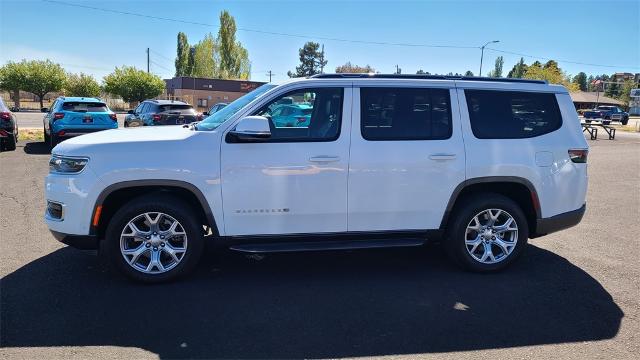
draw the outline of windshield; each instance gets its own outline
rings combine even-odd
[[[276,86],[272,84],[265,84],[253,91],[248,93],[227,105],[225,107],[206,118],[197,124],[197,130],[201,130],[210,131],[215,129],[252,101]]]
[[[160,105],[159,108],[159,112],[171,111],[180,110],[193,110],[193,106],[186,104],[173,104],[171,105]]]

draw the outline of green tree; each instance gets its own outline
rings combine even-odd
[[[101,91],[100,86],[96,80],[90,75],[87,75],[83,73],[77,74],[68,73],[66,77],[65,86],[64,84],[65,95],[69,96],[88,97],[98,97]]]
[[[618,98],[619,100],[624,102],[624,106],[627,108],[629,107],[629,103],[631,99],[631,90],[637,88],[638,84],[631,80],[626,80],[622,85],[619,94]]]
[[[175,67],[176,71],[175,76],[190,76],[189,60],[191,49],[189,45],[187,37],[185,33],[179,32],[177,36],[177,54],[175,62]]]
[[[573,92],[579,90],[578,84],[573,84],[569,81],[569,77],[565,75],[563,71],[557,66],[557,62],[550,60],[543,66],[538,60],[528,67],[524,77],[528,79],[545,80],[552,84],[559,84],[565,86],[568,90]]]
[[[504,61],[502,56],[498,56],[495,61],[494,70],[491,71],[488,76],[491,77],[495,77],[497,78],[502,77],[503,67]]]
[[[288,71],[288,77],[303,77],[315,75],[320,73],[322,68],[327,64],[327,60],[324,59],[324,51],[319,50],[320,46],[318,43],[312,42],[306,42],[303,47],[304,48],[299,49],[299,55],[300,65],[296,67],[295,72]]]
[[[216,55],[216,44],[212,34],[209,33],[199,42],[194,46],[193,55],[193,68],[190,75],[196,77],[203,77],[210,78],[215,77],[217,73],[215,57]]]
[[[526,72],[528,67],[525,63],[523,58],[521,57],[520,61],[514,65],[514,67],[509,72],[507,75],[508,78],[523,78]]]
[[[220,13],[220,26],[217,38],[218,53],[219,57],[218,72],[219,77],[225,79],[248,79],[250,74],[250,64],[248,56],[248,52],[236,38],[236,33],[237,29],[235,19],[225,10]]]
[[[20,108],[20,98],[19,91],[25,88],[27,74],[26,61],[24,60],[21,62],[9,62],[0,68],[0,89],[4,90],[9,92],[14,102],[14,106]]]
[[[595,91],[595,88],[593,82],[595,81],[595,77],[593,75],[589,75],[589,76],[587,79],[587,91],[591,91],[589,92]]]
[[[162,93],[165,87],[164,81],[156,75],[139,70],[134,67],[123,66],[122,68],[115,67],[114,72],[104,77],[104,90],[109,93],[120,96],[127,102],[140,102],[146,99],[157,97]]]
[[[474,75],[474,73],[472,71],[468,70],[467,70],[464,75],[464,76],[469,77],[473,77]]]
[[[587,76],[584,72],[580,72],[572,78],[572,83],[577,85],[581,91],[587,91]]]
[[[343,65],[336,67],[335,72],[338,73],[375,73],[375,68],[374,70],[371,66],[367,65],[363,67],[356,65],[352,64],[348,62]]]
[[[60,65],[48,60],[34,60],[24,62],[26,67],[26,79],[23,90],[30,92],[39,97],[40,107],[43,107],[43,100],[45,95],[51,92],[57,92],[62,90],[65,83],[66,77],[64,69]]]
[[[617,82],[613,82],[605,85],[605,96],[611,97],[615,98],[619,96],[620,86]],[[609,79],[613,80],[613,76]]]

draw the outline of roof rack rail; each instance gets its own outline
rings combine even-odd
[[[359,73],[336,73],[332,74],[318,74],[310,76],[309,78],[331,79],[344,78],[371,78],[394,79],[418,79],[441,80],[477,81],[502,82],[528,83],[545,84],[549,83],[545,80],[522,79],[516,78],[498,78],[467,76],[432,75],[410,74],[381,74]]]

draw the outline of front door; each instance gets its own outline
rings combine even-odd
[[[351,120],[351,87],[320,87],[293,90],[277,95],[251,114],[267,117],[270,123],[271,138],[260,142],[230,143],[224,139],[221,148],[221,171],[225,232],[229,236],[248,235],[289,234],[343,232],[347,230],[347,182]],[[289,122],[281,118],[284,108],[300,107],[311,115],[303,121]]]

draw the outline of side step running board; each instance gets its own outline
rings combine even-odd
[[[395,239],[359,240],[325,241],[301,242],[284,242],[257,244],[240,244],[231,246],[230,249],[236,251],[252,253],[296,252],[307,251],[345,250],[352,249],[387,248],[388,247],[410,247],[423,245],[426,240],[418,238],[397,238]]]

